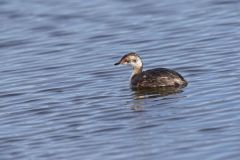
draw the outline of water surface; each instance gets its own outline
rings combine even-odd
[[[239,148],[240,144],[240,89],[240,46],[240,3],[236,0],[204,0],[200,1],[188,0],[164,0],[160,1],[154,0],[134,1],[120,0],[76,1],[72,0],[64,1],[17,0],[13,1],[0,0],[0,18],[1,22],[0,33],[0,75],[0,160],[15,159],[21,160],[32,159],[56,159],[60,160],[71,159],[107,160],[134,159],[142,160],[149,159],[160,159],[164,157],[165,160],[182,159],[188,160],[197,159],[225,160],[236,159],[240,156]],[[129,67],[112,65],[124,54],[131,51],[137,51],[142,57],[144,61],[144,68],[164,67],[173,69],[179,72],[189,81],[189,85],[181,92],[173,94],[141,93],[131,90],[128,83],[131,72]]]

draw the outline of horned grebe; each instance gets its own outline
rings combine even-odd
[[[132,74],[131,77],[131,87],[137,89],[154,88],[167,87],[182,88],[188,85],[187,81],[180,75],[180,74],[175,71],[169,69],[163,68],[157,68],[149,70],[143,71],[143,64],[141,58],[136,53],[132,52],[130,52],[122,57],[119,62],[115,63],[115,65],[124,64],[130,64],[133,68]]]

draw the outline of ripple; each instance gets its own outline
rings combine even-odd
[[[50,16],[52,20],[57,22],[62,21],[66,21],[78,19],[82,17],[80,14],[75,14],[71,13],[73,14],[67,14],[57,15],[59,14],[55,15],[50,15],[49,18]]]
[[[59,31],[61,30],[57,31],[53,31],[48,34],[52,37],[57,37],[70,36],[74,34],[75,33],[64,31]],[[65,45],[67,44],[66,42]],[[61,45],[62,45],[62,44],[61,43]]]
[[[213,1],[212,4],[215,5],[226,5],[233,4],[237,4],[240,2],[236,0],[221,0],[219,1]]]
[[[44,25],[40,26],[37,26],[30,29],[33,30],[35,32],[42,32],[56,30],[57,29],[56,26],[50,25]]]
[[[201,132],[217,132],[222,131],[220,130],[227,128],[225,127],[216,127],[212,128],[206,128],[198,130]]]
[[[30,41],[24,39],[20,39],[18,40],[10,40],[2,42],[0,42],[0,48],[5,49],[3,48],[7,48],[16,47],[23,46],[30,43]]]
[[[23,95],[26,93],[6,93],[2,92],[1,94],[0,92],[0,98],[14,97]]]

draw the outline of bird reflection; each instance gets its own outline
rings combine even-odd
[[[178,99],[179,98],[174,95],[178,95],[176,94],[183,92],[180,88],[170,88],[168,87],[166,88],[151,89],[145,90],[147,89],[143,90],[136,89],[138,90],[133,90],[133,101],[131,106],[130,107],[132,110],[137,111],[144,111],[145,109],[144,110],[146,104],[145,103],[150,101],[146,101],[144,100],[157,98],[161,97],[161,100],[164,100],[164,103],[170,103]]]
[[[166,87],[162,88],[152,89],[138,90],[140,89],[133,89],[133,93],[134,99],[138,99],[153,98],[162,97],[170,95],[172,95],[183,92],[180,88]]]

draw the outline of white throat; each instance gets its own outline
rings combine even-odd
[[[129,64],[131,64],[133,68],[131,76],[131,78],[135,75],[140,74],[142,71],[143,66],[142,62],[140,58],[138,58],[136,62],[132,62]]]

